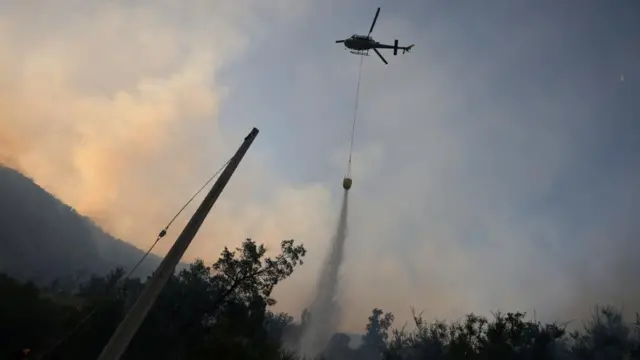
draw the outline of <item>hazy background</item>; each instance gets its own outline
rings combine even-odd
[[[396,1],[244,0],[222,1],[19,1],[0,0],[0,161],[16,168],[115,235],[145,249],[192,193],[231,155],[253,125],[262,131],[184,259],[216,260],[223,246],[236,247],[247,236],[274,246],[287,237],[302,241],[310,251],[307,263],[276,290],[277,308],[297,316],[310,300],[339,210],[340,186],[346,163],[359,60],[333,41],[368,31],[377,5],[383,8],[373,34],[378,41],[417,45],[410,54],[394,57],[387,51],[388,67],[374,57],[365,58],[360,97],[349,232],[343,272],[344,330],[361,330],[373,306],[395,313],[398,324],[408,319],[410,304],[425,310],[425,317],[456,318],[470,310],[483,314],[496,309],[534,311],[541,320],[578,317],[599,301],[637,310],[640,296],[636,275],[640,269],[640,223],[636,220],[640,209],[640,5],[635,1]],[[194,207],[190,208],[155,251],[163,256]]]

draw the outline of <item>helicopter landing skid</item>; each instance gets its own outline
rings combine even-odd
[[[365,56],[369,56],[368,51],[364,50],[359,50],[361,51],[350,51],[351,53],[352,54]]]

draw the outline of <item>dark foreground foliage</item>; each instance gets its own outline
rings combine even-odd
[[[472,314],[467,315],[463,321],[450,324],[439,322],[425,323],[420,316],[414,316],[417,330],[410,332],[394,330],[385,353],[384,359],[468,359],[472,360],[505,359],[549,360],[554,359],[579,360],[616,359],[639,359],[640,342],[639,323],[637,318],[634,324],[625,323],[620,312],[610,307],[596,309],[593,319],[586,323],[582,332],[567,332],[563,326],[555,324],[546,324],[525,319],[525,313],[496,313],[492,320]]]
[[[292,273],[305,255],[305,249],[291,240],[282,241],[280,254],[272,258],[267,258],[265,248],[248,239],[235,252],[225,249],[216,263],[208,268],[199,260],[172,278],[164,289],[123,358],[132,359],[281,359],[280,339],[276,325],[289,323],[291,318],[270,313],[266,308],[276,302],[270,297],[274,286]],[[103,277],[93,277],[87,282],[72,289],[55,283],[51,288],[40,290],[30,283],[22,284],[5,275],[0,276],[0,359],[14,359],[23,358],[25,348],[29,359],[95,359],[125,313],[141,290],[142,285],[139,279],[124,279],[124,270],[118,269]]]
[[[270,297],[273,287],[292,273],[305,255],[305,249],[289,240],[282,243],[280,255],[267,259],[265,248],[248,239],[235,253],[225,249],[216,263],[209,267],[199,260],[171,279],[127,351],[123,359],[261,359],[295,359],[295,345],[306,323],[295,324],[289,315],[271,313],[267,308],[276,302]],[[344,334],[335,334],[322,356],[329,360],[414,360],[430,359],[509,360],[513,359],[540,360],[607,360],[640,359],[640,319],[627,323],[618,311],[606,307],[597,309],[593,318],[581,332],[568,333],[562,325],[541,323],[526,319],[523,313],[498,313],[491,319],[470,314],[462,321],[449,324],[442,322],[427,322],[419,315],[414,316],[415,330],[393,329],[394,316],[374,308],[365,329],[360,349],[349,348],[350,338]],[[0,275],[0,359],[95,359],[142,287],[139,279],[124,279],[124,271],[118,269],[103,277],[93,277],[83,284],[55,283],[45,289],[40,289],[30,283],[23,284],[6,275]]]

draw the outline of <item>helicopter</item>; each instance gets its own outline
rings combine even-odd
[[[385,64],[389,64],[387,61],[377,49],[393,49],[396,56],[399,49],[403,51],[403,54],[410,51],[414,45],[404,46],[402,47],[398,46],[398,41],[396,38],[394,45],[382,44],[374,40],[370,35],[373,30],[380,12],[381,8],[378,7],[371,26],[368,35],[364,36],[355,34],[344,40],[337,40],[336,43],[344,43],[345,47],[349,49],[352,54],[368,56],[368,51],[373,50]]]

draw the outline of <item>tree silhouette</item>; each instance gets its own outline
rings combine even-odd
[[[225,248],[216,264],[208,267],[200,260],[171,278],[135,337],[123,358],[128,359],[150,358],[159,359],[202,359],[214,357],[218,359],[280,359],[283,355],[280,346],[281,337],[292,320],[287,314],[272,314],[267,308],[276,302],[270,297],[274,286],[287,277],[300,265],[305,254],[305,248],[289,240],[281,242],[281,252],[274,257],[267,257],[267,248],[248,239],[234,253]],[[24,357],[23,349],[30,348],[30,356],[66,359],[84,359],[96,357],[142,288],[142,283],[137,279],[124,279],[124,270],[118,268],[103,276],[92,276],[72,294],[63,294],[59,287],[49,293],[42,292],[31,283],[22,284],[3,274],[0,278],[0,359]],[[69,297],[76,299],[75,303],[68,304],[60,300]],[[61,339],[65,340],[51,351],[46,351]]]
[[[609,307],[596,309],[593,320],[585,325],[584,331],[568,334],[562,325],[552,324],[544,325],[538,322],[525,320],[525,313],[496,313],[492,320],[472,314],[467,315],[464,321],[448,324],[439,321],[428,323],[419,315],[414,315],[416,330],[409,333],[403,329],[394,331],[385,354],[385,359],[433,359],[437,360],[472,359],[484,360],[488,359],[507,360],[516,359],[537,360],[556,359],[560,360],[639,359],[637,350],[640,343],[640,335],[637,330],[637,324],[625,324],[621,312]]]
[[[295,344],[304,329],[304,321],[310,314],[303,312],[302,323],[295,323],[289,314],[271,312],[268,307],[276,303],[271,294],[275,285],[292,274],[306,253],[303,246],[288,240],[282,242],[279,255],[268,258],[266,248],[249,239],[233,251],[225,248],[217,262],[208,267],[200,259],[171,278],[122,359],[230,359],[295,360]],[[619,310],[609,307],[597,307],[582,331],[567,332],[563,325],[542,323],[527,319],[525,312],[494,313],[491,319],[470,313],[458,322],[426,321],[421,314],[413,313],[414,329],[410,331],[405,327],[393,329],[394,315],[375,308],[367,320],[360,348],[350,347],[351,337],[346,334],[335,334],[327,345],[323,359],[332,360],[516,360],[623,360],[640,359],[640,316],[627,323]],[[143,283],[138,279],[127,279],[120,267],[103,276],[92,276],[82,283],[60,281],[54,286],[39,288],[32,283],[24,283],[0,274],[0,359],[89,359],[97,356],[117,325],[142,289]]]

